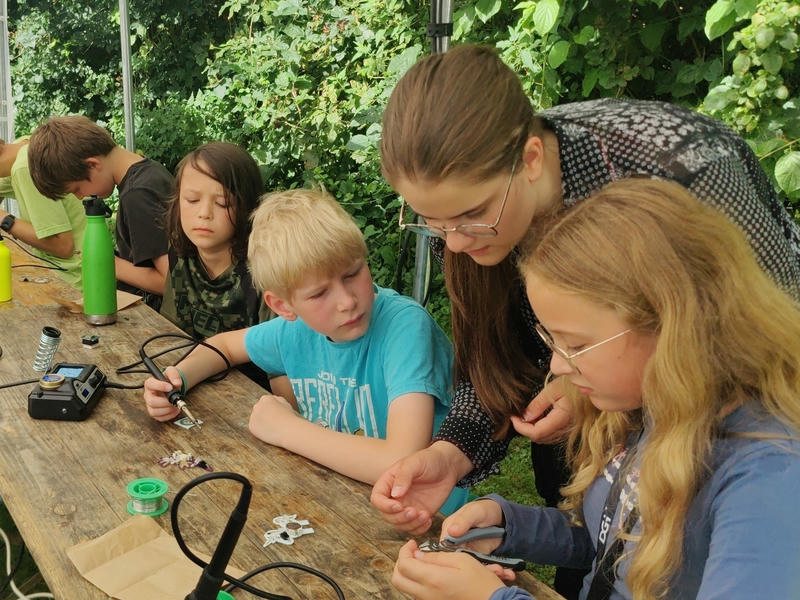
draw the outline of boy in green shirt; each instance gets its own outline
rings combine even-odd
[[[0,229],[30,246],[34,254],[64,269],[58,272],[63,278],[76,287],[81,286],[81,263],[79,253],[86,223],[86,217],[81,201],[71,193],[65,196],[58,202],[54,202],[38,192],[31,178],[28,163],[28,139],[22,138],[12,143],[0,140],[0,196],[17,199],[20,214],[16,216],[0,208]]]

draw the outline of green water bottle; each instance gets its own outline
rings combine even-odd
[[[116,319],[117,304],[116,297],[116,281],[113,242],[105,220],[112,213],[102,200],[95,195],[83,200],[87,219],[82,248],[82,275],[84,310],[86,321],[93,325],[104,325],[114,323]]]
[[[10,252],[3,242],[2,236],[0,236],[0,302],[5,302],[11,300],[11,261]]]

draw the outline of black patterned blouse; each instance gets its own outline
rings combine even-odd
[[[562,105],[539,113],[545,125],[555,133],[559,144],[564,205],[571,206],[611,181],[635,175],[653,175],[678,182],[690,190],[699,200],[720,210],[742,229],[756,253],[759,263],[779,284],[796,298],[800,298],[800,230],[782,204],[776,192],[746,142],[723,124],[713,119],[674,105],[658,102],[617,99],[603,99]],[[461,481],[461,485],[472,485],[494,472],[507,450],[507,441],[491,440],[492,423],[478,401],[472,384],[466,380],[458,386],[450,410],[435,439],[449,441],[459,447],[473,462],[475,469]],[[527,358],[546,369],[550,354],[533,331],[535,318],[526,298],[523,303],[524,320],[531,327],[522,334],[528,347],[537,349]],[[441,264],[444,248],[443,240],[432,240],[433,252]],[[517,282],[515,292],[525,297],[523,286]],[[534,388],[531,398],[539,391]]]

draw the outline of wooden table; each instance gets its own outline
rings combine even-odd
[[[106,599],[105,595],[82,577],[65,554],[68,547],[99,536],[129,519],[127,485],[136,478],[153,477],[166,481],[170,489],[167,499],[204,470],[158,466],[157,460],[179,450],[205,460],[216,471],[232,471],[246,476],[254,486],[248,521],[230,563],[246,571],[267,563],[285,560],[309,565],[334,577],[348,599],[404,598],[389,584],[395,558],[406,537],[382,521],[369,503],[369,487],[283,450],[260,442],[247,432],[249,410],[264,390],[235,370],[223,381],[200,385],[186,398],[196,416],[204,421],[202,429],[186,429],[152,420],[145,412],[140,390],[107,389],[91,416],[82,422],[35,420],[27,414],[27,396],[33,384],[0,390],[0,492],[48,585],[57,598],[67,600]],[[32,361],[43,325],[55,326],[63,332],[55,362],[95,363],[114,383],[140,383],[146,375],[116,375],[115,368],[137,361],[139,345],[154,334],[177,331],[169,322],[141,302],[118,313],[117,324],[91,328],[82,317],[30,290],[25,291],[14,269],[14,299],[0,310],[3,354],[0,360],[0,385],[35,377]],[[217,480],[195,488],[181,503],[182,533],[191,549],[211,554],[239,494],[239,485]],[[283,568],[256,576],[250,582],[272,593],[317,600],[337,597],[323,580],[298,571]],[[276,544],[263,548],[265,530],[273,529],[272,517],[294,513],[310,522],[316,533],[298,538],[293,545]],[[541,600],[557,600],[559,596],[525,573],[520,583]],[[53,288],[48,294],[69,295],[76,291],[52,275]],[[88,333],[99,335],[99,345],[90,349],[81,345],[81,336]],[[171,535],[169,511],[155,520]],[[168,339],[163,346],[153,342],[148,352],[180,342]],[[156,360],[161,366],[172,363],[168,356]],[[254,598],[249,594],[236,592],[236,598]]]
[[[5,310],[22,307],[50,305],[57,301],[74,302],[81,299],[82,295],[80,290],[70,285],[60,277],[57,271],[36,257],[28,254],[16,243],[4,235],[3,243],[10,250],[12,266],[12,299],[7,302],[0,303],[0,315]]]

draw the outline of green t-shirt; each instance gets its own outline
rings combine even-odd
[[[9,176],[0,178],[0,196],[15,198],[19,206],[19,218],[32,224],[36,234],[40,239],[68,231],[72,232],[76,252],[81,249],[86,222],[85,212],[81,201],[76,196],[69,194],[59,201],[52,200],[39,193],[31,179],[28,163],[28,146],[24,145],[18,152]],[[68,258],[60,258],[42,250],[33,248],[31,252],[62,267],[67,271],[55,271],[71,284],[80,287],[81,283],[81,260],[77,253]]]

